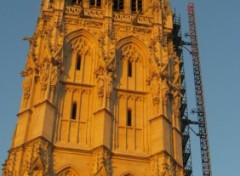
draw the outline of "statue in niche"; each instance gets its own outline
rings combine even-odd
[[[57,84],[58,76],[58,66],[54,66],[52,67],[51,76],[51,87],[54,88],[55,88],[56,84]]]
[[[40,77],[41,93],[41,98],[44,98],[46,90],[47,90],[47,88],[49,77],[49,71],[50,67],[49,66],[49,62],[47,61],[45,61],[42,65],[40,69]]]
[[[157,114],[159,113],[159,109],[160,97],[160,88],[159,77],[157,73],[152,73],[151,77],[147,80],[147,82],[150,87],[153,101],[154,109],[154,113]]]
[[[106,81],[105,85],[106,83],[106,91],[107,105],[106,103],[107,108],[110,108],[110,101],[112,93],[113,85],[112,87],[113,81],[112,81],[114,78],[114,74],[113,70],[112,70],[108,72],[106,78],[105,83]]]
[[[96,72],[97,80],[97,90],[99,101],[99,106],[101,107],[103,104],[104,92],[105,76],[105,70],[102,66],[98,66],[100,67],[96,70],[95,74]]]
[[[115,76],[114,75],[114,68],[113,64],[110,64],[107,68],[107,70],[106,71],[104,64],[103,66],[103,62],[96,71],[97,83],[97,89],[99,101],[99,106],[102,107],[104,102],[106,103],[106,107],[108,107],[109,109],[111,95],[112,91],[112,81]],[[104,99],[104,98],[106,98],[105,102]]]
[[[25,77],[26,77],[24,81],[23,82],[22,86],[23,90],[23,107],[26,107],[28,103],[28,101],[30,97],[31,89],[33,78],[33,71],[32,69],[28,69],[27,72],[22,72],[22,76]]]
[[[180,118],[180,114],[179,110],[181,103],[181,99],[182,97],[181,96],[177,94],[177,95],[174,96],[173,101],[173,110],[175,117]]]
[[[111,97],[112,88],[112,84],[113,72],[109,71],[111,72],[108,72],[106,79],[106,97],[109,98]]]

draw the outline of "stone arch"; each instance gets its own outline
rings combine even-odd
[[[123,46],[128,44],[133,43],[141,49],[144,50],[145,48],[145,52],[143,53],[145,57],[149,56],[150,54],[150,52],[148,48],[142,41],[137,38],[133,36],[129,36],[125,37],[121,39],[117,42],[116,46],[117,50],[118,48],[122,48]]]
[[[92,84],[94,81],[94,71],[96,68],[97,61],[98,55],[98,40],[91,34],[87,31],[81,29],[70,33],[66,36],[65,45],[65,53],[66,57],[64,58],[65,76],[64,74],[66,80],[68,81],[81,83],[88,84]],[[82,58],[81,59],[81,70],[80,68],[76,69],[77,61],[78,57]],[[88,73],[92,73],[93,74],[88,74]]]
[[[137,38],[132,36],[128,36],[128,37],[123,38],[117,42],[116,47],[117,51],[116,54],[116,58],[118,65],[119,68],[117,72],[118,82],[117,84],[120,88],[127,89],[142,91],[146,90],[146,84],[145,84],[147,77],[148,71],[148,67],[147,67],[150,54],[148,47],[141,41]],[[133,68],[129,69],[129,67],[130,66]]]
[[[69,166],[62,168],[57,172],[56,176],[80,176],[79,172],[74,168],[72,166]]]
[[[74,31],[68,34],[67,34],[65,38],[67,43],[71,43],[71,41],[82,36],[86,37],[90,42],[96,46],[97,46],[98,42],[97,38],[93,35],[87,31],[83,29],[79,29],[79,30]]]

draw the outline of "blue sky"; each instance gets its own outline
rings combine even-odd
[[[200,51],[205,98],[210,145],[213,175],[218,176],[240,176],[240,170],[238,169],[240,161],[240,108],[239,104],[240,98],[240,68],[240,24],[239,20],[240,16],[240,0],[233,0],[229,1],[217,0],[208,1],[195,1],[198,35]],[[7,155],[7,151],[10,147],[11,139],[17,120],[16,115],[18,112],[21,96],[21,83],[22,79],[20,73],[24,68],[26,58],[28,51],[28,43],[21,40],[24,36],[32,36],[39,13],[40,1],[24,0],[19,1],[2,1],[0,8],[0,21],[1,25],[0,30],[0,84],[0,115],[1,119],[0,126],[0,163],[3,163]],[[189,110],[195,108],[192,65],[191,56],[185,51],[184,57],[187,77],[188,94]],[[184,33],[188,31],[186,8],[188,0],[170,0],[177,13],[181,15],[182,19],[182,32]],[[198,138],[192,135],[193,167],[195,176],[201,176],[201,170],[199,142]],[[196,119],[195,115],[189,114],[192,119]],[[188,37],[183,40],[189,41]]]

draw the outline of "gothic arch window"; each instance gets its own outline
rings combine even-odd
[[[132,0],[131,3],[131,11],[134,12],[142,12],[143,8],[143,7],[142,3],[143,4],[142,0]]]
[[[78,37],[72,41],[71,40],[70,46],[72,47],[72,51],[68,51],[72,54],[69,54],[68,59],[64,60],[65,69],[64,73],[66,73],[66,77],[64,78],[68,81],[71,81],[79,83],[88,84],[92,82],[93,80],[94,74],[92,74],[95,66],[95,61],[93,58],[93,54],[95,53],[96,49],[97,48],[93,48],[94,44],[91,40],[90,35],[88,38],[83,36],[79,36],[81,37]]]
[[[76,60],[76,70],[81,70],[81,65],[82,59],[80,54],[78,54]]]
[[[77,115],[77,103],[75,102],[73,102],[72,107],[71,115],[71,119],[75,120]]]
[[[90,0],[90,6],[93,7],[101,7],[101,0]]]
[[[124,8],[124,0],[114,0],[114,4],[113,7],[114,11],[122,11]]]

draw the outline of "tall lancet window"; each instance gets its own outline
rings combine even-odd
[[[127,67],[128,71],[128,77],[132,77],[132,62],[128,60],[128,69]]]
[[[76,60],[76,70],[81,70],[81,62],[82,60],[80,54],[78,54]]]
[[[131,3],[131,8],[132,12],[142,12],[143,9],[142,0],[132,0]]]
[[[120,11],[124,9],[124,0],[114,0],[114,4],[113,7],[114,11]]]
[[[131,127],[132,125],[132,110],[130,109],[128,109],[127,114],[127,126]]]
[[[75,101],[72,105],[71,118],[71,119],[75,120],[77,115],[77,104]]]

